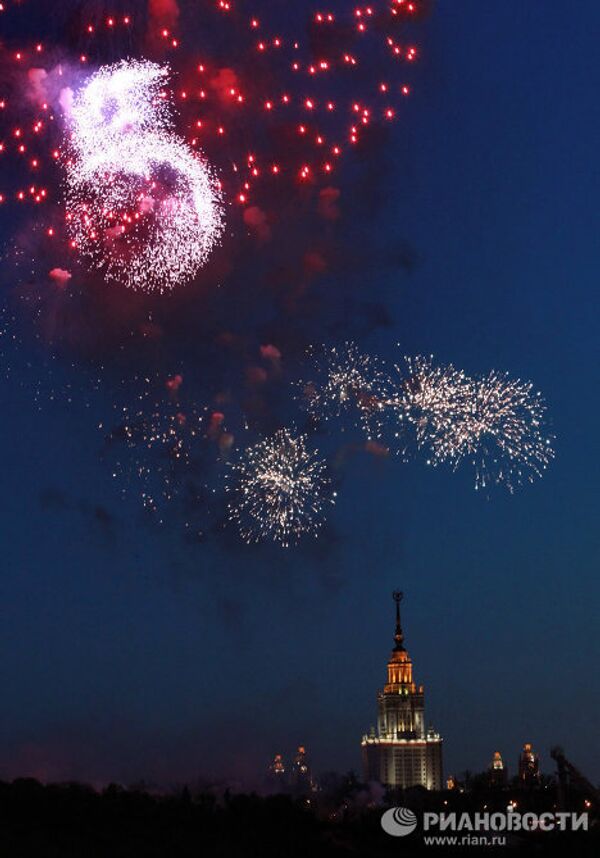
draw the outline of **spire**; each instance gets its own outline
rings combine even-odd
[[[405,651],[405,648],[403,644],[404,637],[401,626],[400,613],[400,603],[403,598],[403,592],[399,591],[393,591],[393,598],[396,604],[396,625],[394,638],[396,643],[393,651]]]

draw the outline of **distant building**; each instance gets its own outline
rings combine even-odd
[[[508,776],[507,768],[505,766],[500,752],[496,751],[493,756],[489,769],[489,782],[491,786],[504,786],[507,784]]]
[[[276,777],[283,777],[285,774],[285,764],[284,766],[283,758],[281,754],[276,754],[269,768],[271,774]]]
[[[314,787],[310,768],[305,747],[299,746],[291,770],[291,785],[294,792],[301,794],[305,794],[313,791]]]
[[[412,662],[404,646],[404,639],[400,619],[400,603],[404,594],[395,591],[396,615],[395,645],[387,666],[388,680],[382,691],[378,693],[378,716],[377,729],[371,728],[369,735],[364,735],[361,743],[363,759],[364,776],[367,781],[374,781],[393,788],[404,788],[419,785],[431,790],[439,790],[442,786],[442,738],[430,728],[426,730],[425,725],[423,686],[415,686],[412,674]]]
[[[518,768],[519,780],[522,786],[536,786],[539,782],[540,778],[539,763],[539,757],[534,751],[531,743],[525,743],[519,757]]]
[[[299,746],[291,764],[287,765],[281,754],[276,754],[269,765],[267,774],[266,785],[269,790],[279,792],[291,793],[299,795],[305,795],[317,789],[317,783],[313,780],[305,746]]]
[[[282,792],[287,790],[288,779],[282,754],[276,754],[269,765],[267,774],[266,785],[270,791]]]

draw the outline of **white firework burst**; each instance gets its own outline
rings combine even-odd
[[[131,288],[162,292],[172,289],[194,277],[207,260],[223,232],[223,213],[220,186],[211,169],[173,132],[170,103],[164,88],[168,83],[169,69],[150,62],[131,60],[100,68],[75,95],[70,111],[70,140],[65,161],[67,222],[74,248],[109,280],[119,282]]]
[[[331,348],[326,352],[324,361],[318,359],[314,361],[314,379],[298,382],[302,392],[302,400],[305,408],[316,419],[327,421],[333,418],[338,418],[347,413],[354,417],[369,439],[381,436],[382,425],[386,412],[386,403],[388,398],[387,379],[377,359],[359,351],[355,343],[347,342],[340,348]]]
[[[228,507],[230,519],[237,523],[242,538],[249,543],[270,539],[286,548],[308,535],[316,536],[323,523],[326,506],[336,500],[325,462],[318,458],[318,454],[307,449],[306,436],[295,436],[287,429],[280,429],[272,436],[247,449],[243,458],[232,465],[226,490],[232,494]]]
[[[516,486],[540,477],[554,456],[553,439],[544,429],[547,407],[541,393],[535,391],[531,383],[512,379],[507,375],[492,370],[488,375],[468,380],[469,395],[464,397],[462,411],[448,428],[443,444],[439,446],[439,461],[448,461],[456,468],[464,461],[471,462],[475,470],[475,484],[477,489],[484,489],[493,484],[503,484],[512,492]]]
[[[440,458],[439,447],[443,447],[448,432],[464,408],[464,398],[467,393],[465,374],[451,366],[435,366],[431,357],[418,356],[412,357],[404,356],[403,365],[396,365],[390,385],[390,397],[387,404],[395,415],[396,438],[402,442],[401,452],[405,455],[411,448],[413,435],[417,449],[431,448],[434,459]]]
[[[493,484],[504,484],[511,493],[518,484],[540,477],[554,456],[553,439],[544,429],[546,405],[540,393],[533,390],[533,385],[494,371],[483,377],[471,377],[451,366],[436,366],[431,358],[406,358],[402,367],[397,366],[389,403],[396,416],[398,429],[396,437],[402,440],[402,453],[409,449],[413,431],[416,447],[427,451],[431,465],[450,464],[455,470],[464,462],[472,463],[475,471],[475,487],[483,490]]]

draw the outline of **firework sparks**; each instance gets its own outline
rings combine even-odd
[[[378,360],[359,351],[354,343],[345,343],[341,349],[333,348],[326,352],[325,361],[314,361],[315,380],[303,381],[299,383],[303,393],[303,404],[310,415],[317,419],[327,421],[347,413],[354,415],[369,439],[380,436],[388,398],[387,380]]]
[[[400,103],[411,93],[410,70],[418,58],[418,49],[411,41],[410,28],[423,11],[421,2],[378,0],[366,6],[335,2],[325,12],[290,8],[286,23],[280,20],[281,28],[226,1],[207,4],[220,18],[219,24],[238,45],[237,56],[218,69],[208,53],[198,67],[200,111],[190,90],[184,91],[195,129],[192,143],[214,141],[228,153],[238,189],[236,197],[241,206],[251,204],[262,184],[288,180],[303,187],[331,181],[345,155],[366,140],[372,127],[393,122],[400,112]]]
[[[471,377],[451,366],[435,366],[429,357],[404,358],[406,368],[396,367],[395,391],[388,402],[401,426],[396,437],[403,439],[405,453],[407,427],[414,429],[417,448],[429,450],[431,465],[449,463],[455,470],[464,462],[470,462],[475,467],[475,489],[484,489],[494,484],[503,484],[511,493],[516,486],[540,476],[554,457],[551,437],[543,430],[547,407],[540,393],[534,392],[532,384],[510,379],[508,375],[493,371],[483,377]]]
[[[178,397],[154,396],[151,388],[147,387],[139,396],[136,408],[125,405],[120,407],[120,422],[116,429],[112,430],[108,440],[108,449],[117,456],[111,461],[113,477],[122,481],[124,495],[130,482],[139,488],[142,504],[146,510],[160,515],[164,506],[174,500],[193,477],[193,468],[207,430],[206,416],[193,405],[184,405]]]
[[[103,270],[106,279],[123,283],[128,287],[161,292],[174,288],[192,278],[205,263],[221,235],[223,226],[219,187],[211,171],[171,130],[170,109],[164,89],[169,69],[149,62],[126,61],[99,70],[75,96],[71,110],[71,150],[65,162],[67,181],[67,223],[74,247],[96,267]]]
[[[413,437],[418,450],[426,446],[432,450],[434,458],[442,458],[442,451],[448,434],[463,411],[468,392],[465,374],[451,366],[435,366],[431,357],[404,357],[404,366],[394,366],[394,373],[390,386],[390,397],[385,405],[395,414],[396,422],[395,438],[401,442],[400,452],[406,456],[412,445]]]
[[[248,543],[270,539],[286,548],[296,543],[305,535],[317,535],[322,523],[326,505],[335,501],[325,462],[319,459],[317,453],[307,450],[305,435],[296,437],[287,429],[283,429],[247,450],[244,458],[231,466],[231,478],[226,489],[234,494],[228,506],[230,519],[238,524],[241,536]]]
[[[62,44],[60,74],[126,57],[145,56],[163,59],[167,53],[180,83],[172,94],[186,129],[186,145],[181,139],[178,146],[203,149],[220,168],[228,198],[245,207],[254,205],[277,184],[302,188],[329,184],[347,154],[367,141],[372,128],[393,123],[401,114],[403,103],[412,91],[412,72],[421,52],[412,41],[413,30],[425,9],[421,0],[376,0],[368,6],[346,4],[333,0],[329,12],[298,8],[283,16],[274,12],[272,22],[237,4],[206,0],[180,8],[175,2],[77,0],[56,4],[46,0],[54,25],[46,29],[47,42],[34,33],[29,41],[9,46],[4,55],[21,78],[17,92],[0,102],[0,114],[16,123],[2,142],[15,156],[19,174],[26,168],[32,175],[20,177],[18,190],[0,188],[0,204],[12,197],[21,204],[51,202],[54,176],[45,168],[56,160],[56,144],[50,131],[57,105],[38,84],[32,123],[23,113],[23,91],[31,92],[31,74],[41,85],[56,67],[56,37],[69,33],[67,58]],[[26,17],[27,4],[11,4],[12,17]],[[165,154],[175,160],[175,150],[171,147]]]
[[[207,261],[223,232],[222,197],[255,208],[242,213],[244,225],[272,223],[259,205],[287,204],[293,188],[308,200],[316,187],[339,194],[330,181],[347,153],[367,142],[370,128],[393,121],[411,89],[410,76],[420,51],[412,42],[412,25],[427,9],[419,0],[376,0],[367,7],[334,0],[326,11],[293,7],[261,19],[244,4],[207,0],[193,4],[88,0],[51,4],[56,11],[58,41],[29,39],[27,45],[4,41],[3,58],[11,82],[0,100],[0,157],[7,166],[0,204],[13,202],[26,214],[28,204],[41,207],[32,228],[54,255],[44,275],[56,294],[72,295],[79,271],[69,258],[55,258],[57,250],[67,251],[55,208],[58,166],[66,170],[66,229],[72,250],[109,279],[136,289],[164,292],[190,280]],[[478,489],[499,482],[509,488],[540,475],[555,453],[544,429],[545,403],[532,387],[495,372],[474,378],[452,367],[435,366],[431,358],[408,358],[393,372],[349,342],[338,349],[323,349],[309,380],[302,383],[304,404],[311,416],[342,429],[352,419],[370,439],[384,438],[393,420],[397,448],[424,450],[432,464],[473,464]],[[239,491],[230,511],[249,541],[269,536],[286,545],[317,526],[328,494],[324,466],[307,452],[305,439],[284,431],[251,449],[238,467]],[[175,397],[165,407],[158,397],[156,406],[148,399],[124,409],[122,436],[143,484],[143,502],[151,509],[172,497],[181,477],[194,470],[197,440],[212,431],[193,410],[180,408]],[[313,474],[315,492],[301,495],[303,467]],[[68,140],[59,143],[61,104],[69,119]],[[219,168],[219,180],[194,150],[200,147]],[[11,17],[26,17],[28,3],[11,4]],[[176,72],[177,86],[170,93],[169,68],[162,63],[165,55]],[[153,56],[161,65],[142,58],[106,65],[121,56]],[[92,65],[100,70],[82,81],[83,70]],[[69,85],[76,91],[70,104],[65,96]],[[61,45],[67,29],[74,38]]]
[[[508,375],[493,371],[485,376],[467,381],[469,395],[464,398],[464,409],[449,426],[443,443],[438,444],[437,454],[440,461],[448,460],[456,468],[465,460],[474,464],[476,489],[484,489],[494,483],[503,484],[512,492],[516,486],[542,476],[543,472],[554,457],[552,438],[544,433],[544,421],[547,408],[541,394],[534,391],[532,383],[509,379]]]

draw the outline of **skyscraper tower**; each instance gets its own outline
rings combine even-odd
[[[293,762],[291,774],[291,784],[295,792],[299,794],[306,794],[312,791],[313,785],[307,754],[304,746],[299,746]]]
[[[539,784],[540,777],[539,766],[539,757],[534,751],[531,743],[525,743],[519,757],[518,769],[519,773],[519,780],[523,786],[535,786]]]
[[[507,770],[505,766],[500,752],[496,751],[493,756],[491,764],[489,768],[489,784],[492,786],[505,786],[507,782],[508,776]]]
[[[371,728],[370,734],[362,737],[362,747],[364,774],[366,780],[379,782],[389,787],[404,788],[419,785],[431,790],[441,789],[442,779],[442,740],[439,734],[425,727],[423,685],[416,687],[412,674],[412,662],[405,647],[400,615],[400,604],[404,595],[397,590],[393,595],[396,607],[395,645],[387,666],[388,680],[382,691],[378,693],[378,714],[377,729]]]
[[[285,775],[285,767],[282,755],[277,753],[274,758],[269,767],[269,774],[277,778],[282,779]]]

